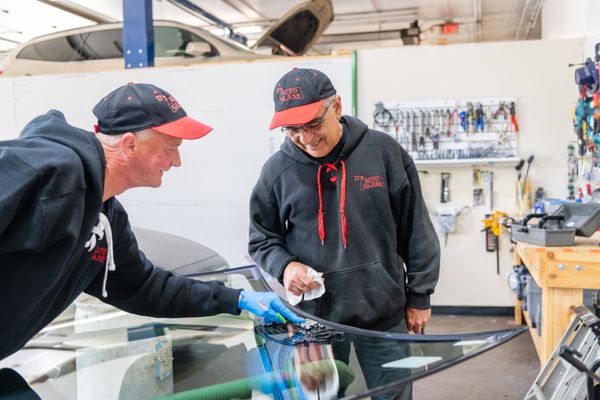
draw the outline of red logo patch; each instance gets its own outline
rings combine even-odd
[[[96,247],[96,248],[93,255],[92,254],[91,260],[94,261],[104,264],[106,261],[107,252],[107,248],[103,247]]]
[[[382,176],[374,176],[366,177],[358,175],[354,176],[354,180],[359,182],[360,186],[360,190],[362,191],[378,187],[383,188],[385,187],[385,183]]]
[[[304,99],[303,93],[301,88],[299,87],[285,88],[285,89],[280,86],[278,86],[276,90],[279,95],[279,103],[283,103],[287,101]]]
[[[158,102],[159,101],[167,101],[173,113],[176,113],[181,107],[180,105],[175,98],[171,96],[167,97],[164,95],[160,94],[158,95],[154,95]]]

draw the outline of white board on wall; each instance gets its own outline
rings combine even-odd
[[[13,92],[0,90],[0,105],[7,105],[2,109],[15,110],[12,123],[1,122],[0,140],[14,138],[29,120],[53,108],[61,110],[72,125],[91,130],[95,120],[91,110],[100,98],[119,86],[130,81],[152,83],[171,93],[180,103],[189,115],[213,127],[214,131],[200,140],[185,142],[181,149],[182,167],[172,169],[164,175],[162,188],[156,189],[142,188],[132,190],[119,197],[128,211],[132,225],[171,233],[195,240],[217,251],[233,265],[248,263],[246,258],[248,233],[248,200],[263,163],[280,146],[284,135],[278,130],[269,133],[268,127],[273,111],[272,90],[279,78],[294,67],[319,69],[327,74],[343,99],[346,113],[351,111],[351,57],[315,58],[205,65],[198,67],[132,70],[98,73],[11,78],[0,78],[0,87],[13,86]]]

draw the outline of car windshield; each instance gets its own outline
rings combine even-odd
[[[122,40],[123,32],[122,28],[112,28],[68,35],[38,42],[25,47],[21,50],[17,57],[21,59],[60,62],[123,58],[123,47]],[[154,26],[155,56],[160,58],[165,57],[191,57],[184,52],[189,42],[208,43],[204,39],[188,30],[173,26]],[[219,54],[211,44],[211,51],[204,56],[211,57]],[[220,41],[231,48],[231,43]],[[215,36],[213,40],[219,40]]]
[[[84,296],[76,302],[75,311],[71,316],[58,319],[44,329],[21,350],[3,361],[1,365],[9,365],[22,375],[43,399],[104,399],[108,398],[141,399],[158,397],[189,398],[292,398],[336,398],[342,396],[358,398],[396,390],[406,383],[453,365],[496,346],[523,332],[523,328],[483,333],[440,336],[388,334],[346,327],[310,317],[304,325],[284,324],[264,325],[245,312],[238,316],[226,314],[199,318],[162,319],[128,314]],[[206,272],[192,277],[204,281],[219,280],[227,286],[247,290],[264,291],[272,289],[257,267],[250,266],[220,271]],[[382,372],[382,378],[376,386],[366,387],[364,375],[354,356],[340,358],[335,350],[341,344],[351,342],[355,348],[367,346],[379,350],[376,368]]]

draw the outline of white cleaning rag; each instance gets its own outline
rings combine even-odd
[[[319,284],[319,288],[309,290],[302,295],[295,295],[286,290],[287,300],[290,304],[294,306],[304,300],[305,301],[311,300],[320,297],[324,294],[325,290],[324,282],[322,277],[323,273],[320,273],[311,268],[309,268],[307,272],[312,279]]]

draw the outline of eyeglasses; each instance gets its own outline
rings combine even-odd
[[[301,130],[308,132],[315,132],[319,130],[324,122],[324,118],[328,110],[335,99],[330,100],[321,116],[314,119],[304,125],[299,127],[287,126],[282,126],[281,131],[285,134],[289,136],[295,136],[299,135]]]

